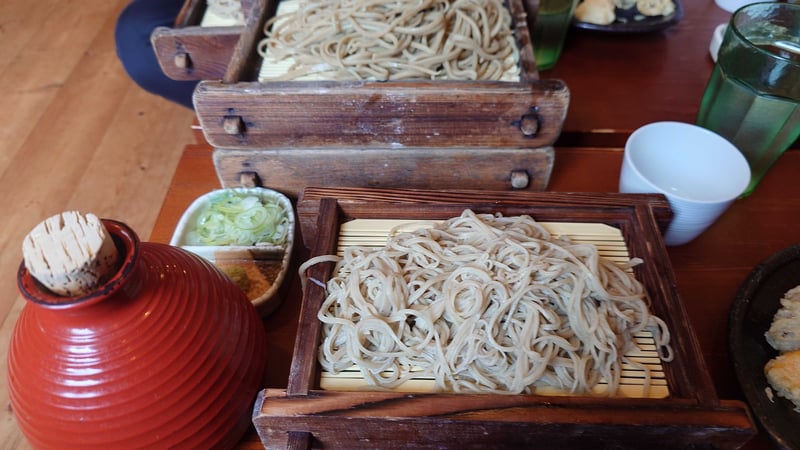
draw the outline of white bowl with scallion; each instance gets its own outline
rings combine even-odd
[[[256,187],[252,188],[228,188],[215,190],[196,199],[183,214],[169,244],[185,249],[206,259],[221,269],[238,285],[264,316],[275,310],[282,300],[278,292],[289,266],[294,241],[295,217],[291,201],[281,193],[267,188]]]

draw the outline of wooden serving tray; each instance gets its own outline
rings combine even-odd
[[[561,80],[539,80],[528,28],[538,9],[538,0],[508,0],[519,54],[520,78],[518,82],[484,81],[355,81],[343,82],[315,81],[257,82],[263,60],[256,48],[263,36],[263,25],[277,10],[278,0],[254,0],[253,12],[235,49],[227,71],[221,80],[206,80],[201,82],[194,95],[195,109],[208,142],[215,147],[226,149],[286,149],[376,147],[401,151],[405,148],[537,148],[551,145],[559,135],[569,100],[569,91]]]
[[[458,189],[466,186],[488,190],[543,190],[547,187],[555,156],[552,145],[560,134],[569,102],[569,90],[561,80],[539,80],[529,32],[538,11],[538,0],[508,0],[519,54],[519,81],[351,81],[347,82],[313,81],[258,82],[263,60],[256,49],[263,36],[263,24],[277,12],[280,0],[243,0],[247,22],[242,26],[204,27],[205,0],[187,0],[173,28],[161,27],[150,36],[163,72],[171,78],[201,80],[193,99],[204,137],[215,148],[213,159],[222,187],[248,185],[274,188],[295,199],[306,186],[344,186],[386,188]]]
[[[316,315],[325,294],[314,282],[306,285],[287,390],[266,389],[259,394],[252,420],[266,448],[387,448],[391,447],[438,448],[536,447],[541,448],[625,448],[651,446],[658,448],[689,448],[695,446],[737,448],[754,435],[756,431],[743,402],[719,400],[701,355],[701,351],[676,288],[671,266],[660,232],[671,213],[663,196],[645,195],[542,193],[493,193],[469,191],[432,192],[416,191],[380,191],[318,188],[305,190],[298,203],[298,215],[306,241],[311,243],[311,256],[335,253],[340,225],[352,219],[444,219],[460,215],[466,207],[478,213],[499,212],[506,216],[528,214],[540,221],[603,223],[620,229],[631,256],[642,258],[645,263],[634,268],[635,276],[644,284],[651,299],[653,312],[666,321],[671,332],[674,361],[663,364],[670,397],[657,399],[586,397],[548,397],[537,395],[448,394],[413,394],[397,392],[341,392],[320,389],[316,356],[321,327]],[[308,276],[327,281],[332,264],[319,264],[309,268]],[[317,220],[313,226],[308,223],[312,214]]]

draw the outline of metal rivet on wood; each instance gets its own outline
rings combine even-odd
[[[232,135],[236,135],[244,133],[244,122],[240,116],[225,116],[223,120],[223,128],[226,133]]]
[[[538,133],[541,127],[541,119],[538,111],[538,107],[535,106],[530,108],[529,112],[521,116],[519,120],[514,122],[513,125],[517,126],[526,137],[535,137]]]
[[[188,53],[181,52],[174,55],[174,63],[176,67],[183,69],[189,68],[191,64],[191,59]]]
[[[247,171],[243,172],[240,172],[239,176],[239,180],[240,186],[247,188],[261,187],[261,182],[260,178],[256,172]]]
[[[529,176],[526,170],[513,170],[511,173],[511,184],[512,188],[517,189],[523,189],[529,186]]]

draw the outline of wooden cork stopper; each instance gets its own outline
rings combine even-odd
[[[55,294],[72,297],[85,295],[99,286],[116,271],[118,256],[114,241],[98,218],[91,214],[83,215],[77,212],[64,212],[47,219],[35,226],[23,240],[22,249],[25,266],[32,276]]]

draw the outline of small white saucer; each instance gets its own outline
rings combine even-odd
[[[715,63],[717,60],[719,49],[723,39],[725,32],[727,28],[727,24],[720,24],[715,28],[709,47],[710,56]]]
[[[760,0],[715,0],[716,5],[720,8],[728,12],[732,13],[741,7],[758,1]]]

